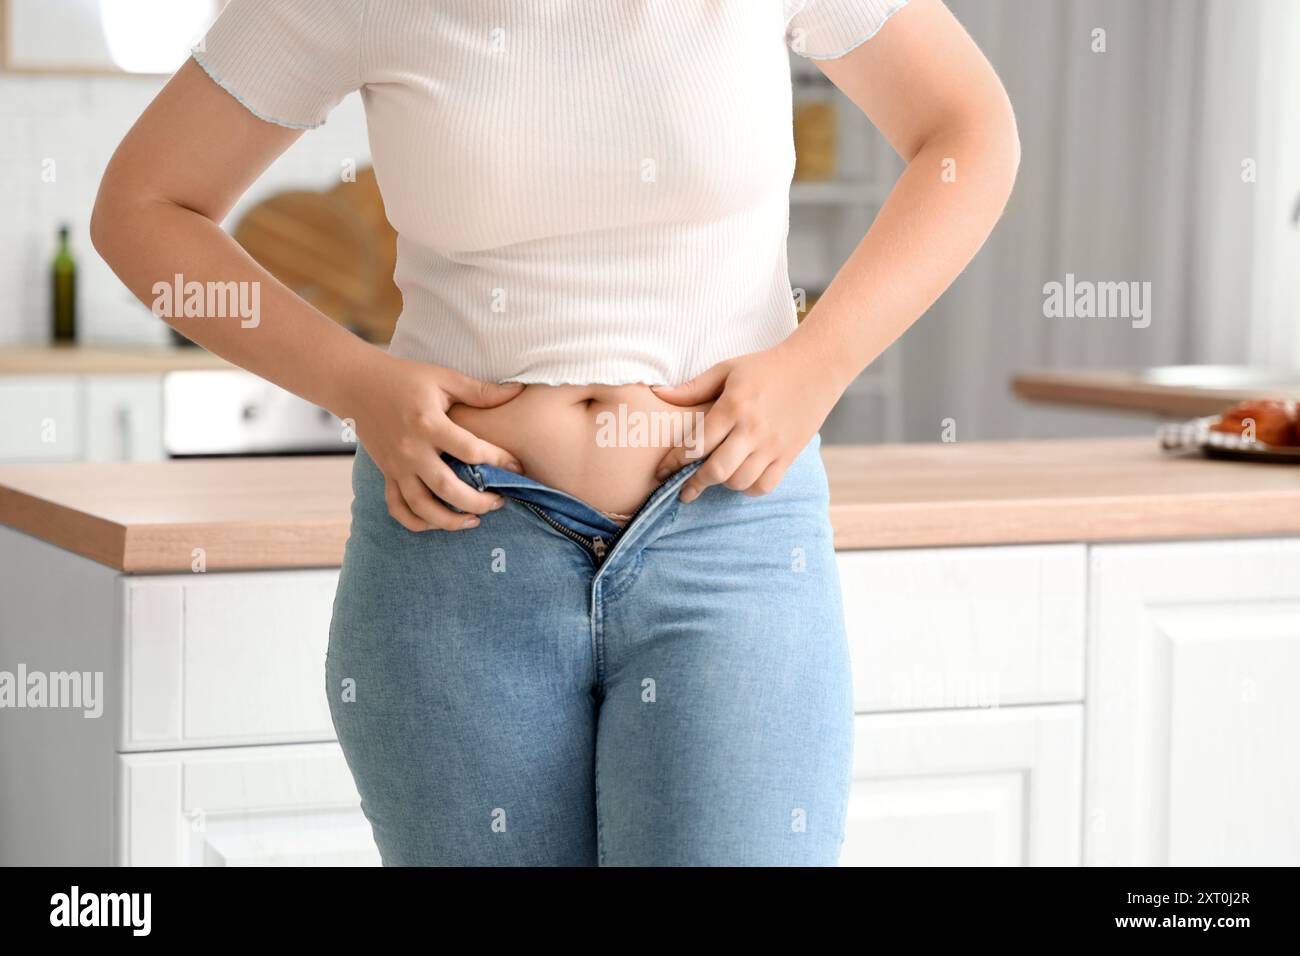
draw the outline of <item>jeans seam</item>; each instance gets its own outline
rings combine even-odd
[[[616,602],[627,592],[639,577],[644,567],[644,553],[643,548],[636,553],[632,567],[626,571],[615,587],[610,590],[604,597],[604,603],[608,604]]]
[[[604,619],[603,604],[603,583],[599,580],[593,585],[591,616],[591,636],[595,689],[598,694],[604,694],[604,651],[603,628]]]
[[[612,603],[621,598],[631,587],[639,577],[645,566],[645,545],[641,545],[637,550],[633,567],[626,572],[616,588],[610,591],[605,598],[605,603]],[[682,506],[681,500],[675,500],[668,505],[664,524],[655,532],[655,540],[660,539],[675,522]]]
[[[595,821],[597,852],[597,867],[603,867],[606,863],[606,859],[603,832],[603,818],[601,810],[599,746],[597,741],[593,758],[593,786],[595,798]]]

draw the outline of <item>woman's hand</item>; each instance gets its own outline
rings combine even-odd
[[[523,470],[511,453],[480,439],[451,420],[446,413],[454,403],[483,408],[497,407],[520,394],[523,384],[500,385],[479,381],[445,368],[377,353],[376,364],[357,376],[348,396],[349,415],[356,423],[358,437],[385,477],[385,495],[390,515],[409,531],[459,530],[478,526],[477,515],[502,507],[504,500],[500,495],[480,492],[459,478],[439,455],[445,451],[469,464],[490,464],[519,473]],[[470,514],[454,512],[448,504]]]
[[[792,462],[814,436],[843,391],[808,354],[798,348],[793,337],[775,347],[719,363],[692,381],[673,387],[654,386],[654,394],[674,405],[690,406],[717,399],[703,419],[703,437],[697,436],[692,448],[674,448],[660,463],[655,477],[661,481],[703,453],[710,457],[684,484],[679,496],[684,503],[694,500],[710,485],[720,484],[754,497],[774,491]]]

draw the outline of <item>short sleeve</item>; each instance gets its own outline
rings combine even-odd
[[[330,111],[348,94],[361,86],[360,54],[366,0],[230,0],[191,56],[214,81],[262,120],[293,128],[313,128],[321,125]]]
[[[907,0],[784,0],[787,17],[786,39],[793,52],[810,59],[833,59],[843,56],[873,37],[890,17],[906,5]]]

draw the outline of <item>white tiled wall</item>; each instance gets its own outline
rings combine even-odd
[[[157,77],[109,76],[31,76],[0,73],[0,344],[44,342],[49,325],[49,264],[54,252],[58,223],[69,222],[79,269],[79,321],[83,342],[165,342],[166,328],[127,292],[91,248],[88,229],[91,209],[102,172],[120,139],[166,80]],[[324,189],[338,181],[344,160],[368,162],[369,152],[360,98],[353,94],[332,114],[324,127],[307,133],[267,171],[232,213],[228,228],[250,204],[287,188]],[[46,182],[42,171],[53,168],[52,181]]]

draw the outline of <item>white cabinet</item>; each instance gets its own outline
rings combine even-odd
[[[90,461],[137,461],[160,460],[165,457],[162,439],[162,381],[159,375],[86,376],[81,385],[85,414],[83,459]]]
[[[338,744],[324,744],[122,755],[118,759],[118,823],[116,864],[137,866],[330,865],[378,865],[379,858],[368,823],[362,815],[355,787]]]
[[[856,711],[866,712],[996,706],[1081,701],[1084,693],[1084,624],[1087,582],[1086,546],[1064,545],[854,551],[838,553],[846,626],[852,656]]]
[[[82,444],[82,425],[79,380],[73,376],[0,376],[0,461],[72,461],[80,457]]]
[[[121,751],[131,751],[333,740],[335,736],[324,690],[324,663],[338,570],[324,569],[258,573],[219,573],[122,577],[122,707],[118,746]]]
[[[860,716],[855,727],[855,760],[842,865],[961,866],[1077,865],[1080,855],[1083,714],[1079,704],[1038,707]]]
[[[1075,865],[1081,854],[1082,743],[1088,553],[1084,545],[1064,545],[839,552],[838,559],[853,672],[857,717],[854,774],[842,865]]]
[[[159,375],[104,375],[74,376],[34,375],[30,376],[0,376],[0,462],[99,461],[135,461],[163,459],[161,379]]]
[[[1300,540],[1286,539],[1099,546],[1093,549],[1087,734],[1086,863],[1104,865],[1300,865]]]

